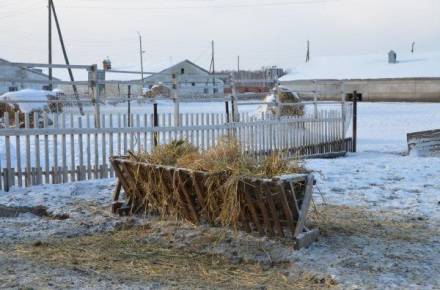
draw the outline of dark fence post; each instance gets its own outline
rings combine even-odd
[[[226,120],[226,122],[229,123],[230,121],[229,105],[229,103],[227,99],[225,101]]]
[[[153,105],[154,110],[153,111],[153,124],[154,128],[157,128],[159,125],[158,109],[158,105],[156,101],[155,101]],[[157,147],[158,145],[158,132],[154,132],[154,146]]]
[[[354,91],[353,94],[353,137],[353,152],[356,152],[357,150],[357,97],[358,99],[357,91]]]
[[[128,96],[127,94],[128,100],[128,127],[131,127],[131,85],[128,85]]]

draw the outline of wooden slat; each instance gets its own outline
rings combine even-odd
[[[68,182],[67,161],[66,142],[66,134],[62,134],[61,140],[62,139],[61,145],[62,165],[61,164],[62,171],[60,181],[60,183],[64,183]],[[66,129],[66,118],[64,113],[62,113],[61,116],[62,125],[61,126],[63,130]]]
[[[263,220],[265,227],[266,233],[270,236],[274,236],[274,232],[272,226],[266,205],[262,197],[263,194],[262,191],[263,190],[260,181],[256,180],[257,187],[255,191],[255,194],[259,208],[263,218]]]
[[[81,134],[80,133],[78,137],[79,145],[79,163],[78,180],[85,180],[86,176],[85,177],[84,162],[84,155],[83,135]],[[78,126],[80,129],[83,128],[83,119],[82,117],[78,117]]]
[[[291,230],[293,236],[295,233],[296,223],[294,220],[293,215],[291,210],[291,206],[296,206],[289,202],[285,189],[285,186],[283,182],[278,182],[279,192],[280,199],[282,207],[284,211],[284,214],[287,220],[289,229]]]
[[[267,182],[262,184],[262,188],[266,195],[266,201],[269,206],[269,211],[273,221],[274,227],[276,231],[279,236],[284,237],[284,233],[283,232],[282,227],[279,221],[278,213],[273,200],[272,193],[270,185]]]
[[[312,175],[308,175],[306,185],[305,191],[305,195],[301,205],[300,213],[298,219],[297,225],[296,227],[294,236],[296,237],[297,236],[303,231],[311,201],[312,200],[313,190],[313,185],[314,179]]]
[[[76,181],[76,164],[75,145],[75,136],[76,135],[72,134],[70,136],[70,158],[71,156],[70,165],[70,179],[72,182]],[[70,117],[70,125],[71,127],[75,127],[74,120],[74,116],[71,112]]]
[[[22,153],[21,144],[21,136],[16,136],[16,165],[18,182],[18,186],[21,187],[22,187],[22,175],[21,156],[21,151]],[[15,115],[15,125],[17,130],[21,130],[20,129],[19,112],[16,112]]]
[[[13,180],[14,176],[12,176],[12,172],[11,171],[12,167],[11,160],[11,150],[10,137],[6,135],[5,140],[5,147],[6,165],[6,169],[5,176],[4,181],[5,179],[4,185],[5,191],[9,191],[10,188],[13,184]],[[10,124],[9,113],[5,111],[4,116],[5,128],[9,128]]]
[[[34,145],[35,151],[34,149],[35,158],[36,174],[36,178],[34,184],[41,184],[42,182],[42,171],[41,166],[40,147],[40,140],[39,135],[35,135],[35,147]],[[40,125],[38,121],[39,117],[39,113],[35,112],[34,113],[34,128],[39,128],[39,124]]]
[[[46,133],[46,135],[44,135],[44,139],[45,157],[45,183],[50,183],[50,172],[49,167],[50,169],[49,158],[49,137]],[[47,128],[48,126],[48,117],[47,113],[44,113],[44,127]]]

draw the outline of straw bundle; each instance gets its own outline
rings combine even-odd
[[[280,93],[279,91],[278,96],[279,101],[281,104],[286,103],[298,103],[298,105],[286,105],[282,106],[280,112],[281,116],[303,116],[305,112],[304,111],[304,105],[300,105],[300,98],[290,91],[285,89],[280,89]]]

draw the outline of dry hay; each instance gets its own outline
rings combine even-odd
[[[159,283],[162,287],[176,289],[331,289],[337,287],[335,281],[330,278],[322,278],[308,272],[298,271],[291,273],[287,272],[289,264],[274,265],[268,268],[251,261],[231,261],[222,255],[199,253],[188,250],[167,245],[160,245],[145,242],[142,237],[148,235],[148,230],[140,229],[132,229],[117,232],[83,237],[78,237],[46,243],[34,243],[34,245],[17,245],[14,252],[23,258],[31,259],[57,268],[61,267],[95,275],[107,279],[116,280],[121,283],[128,281],[151,283]]]
[[[274,153],[259,161],[246,154],[242,153],[240,143],[232,138],[221,138],[217,145],[206,151],[200,152],[193,146],[185,141],[174,141],[169,144],[159,146],[150,153],[130,154],[132,160],[144,162],[156,165],[165,165],[208,173],[204,183],[207,190],[205,200],[206,207],[202,209],[212,223],[223,226],[231,226],[237,229],[242,203],[240,199],[239,188],[240,181],[247,177],[252,178],[269,178],[285,174],[306,172],[299,162],[288,162],[282,158],[281,153]],[[131,169],[131,175],[135,177],[136,184],[142,188],[146,195],[134,197],[136,204],[145,206],[145,212],[157,213],[164,217],[173,216],[179,218],[186,216],[182,212],[183,205],[178,197],[178,186],[174,182],[176,177],[172,177],[173,185],[171,189],[169,185],[170,180],[165,178],[154,169],[148,170],[140,166]]]
[[[309,217],[309,222],[310,226],[319,228],[322,235],[326,236],[347,235],[352,235],[367,236],[375,238],[381,238],[389,240],[402,240],[414,242],[419,242],[428,241],[433,237],[440,236],[440,229],[429,225],[429,224],[424,218],[404,215],[395,212],[383,211],[372,211],[362,207],[352,207],[340,205],[320,205],[310,212]]]
[[[300,105],[300,100],[295,94],[288,90],[282,89],[281,89],[278,94],[278,99],[281,104],[286,103],[296,103],[299,105],[285,105],[281,107],[280,111],[280,115],[283,116],[302,116],[305,114],[304,105]]]

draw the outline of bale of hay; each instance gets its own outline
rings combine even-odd
[[[296,94],[289,90],[284,88],[280,88],[278,94],[278,99],[281,104],[286,103],[295,103],[299,105],[285,105],[281,106],[280,113],[281,116],[303,116],[305,112],[304,107],[304,105],[301,105],[301,101],[297,94]]]

